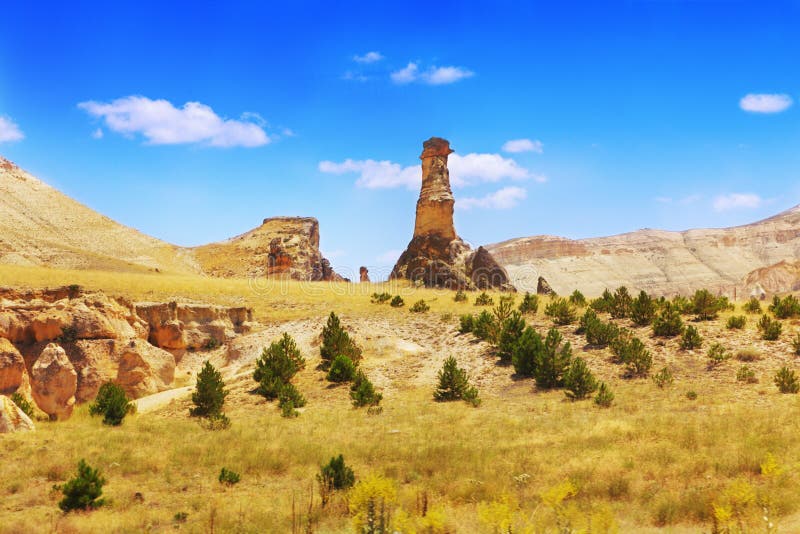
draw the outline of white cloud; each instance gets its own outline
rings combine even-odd
[[[528,169],[521,167],[513,160],[497,154],[483,154],[471,153],[464,156],[450,154],[448,166],[450,172],[451,184],[455,187],[464,187],[481,183],[492,183],[507,179],[518,181],[531,179],[540,182],[546,181],[545,177],[531,173]],[[360,174],[355,184],[359,187],[371,189],[405,187],[411,190],[419,189],[421,182],[421,166],[404,166],[390,161],[358,160],[348,159],[340,163],[329,161],[321,161],[317,167],[321,172],[340,175],[350,173]]]
[[[445,66],[439,67],[433,66],[423,71],[421,71],[417,62],[409,62],[407,66],[390,74],[391,80],[398,84],[406,84],[414,82],[424,83],[430,85],[444,85],[454,83],[463,79],[474,76],[474,72],[462,67],[450,66]]]
[[[106,125],[110,130],[127,135],[141,134],[151,144],[175,144],[198,143],[218,147],[254,147],[268,144],[271,140],[261,125],[252,121],[264,122],[258,114],[248,113],[243,115],[243,120],[224,119],[216,114],[211,107],[198,102],[188,102],[178,109],[165,99],[155,100],[140,96],[129,96],[106,103],[91,101],[80,103],[79,107],[87,111],[90,115],[104,119]]]
[[[98,128],[92,132],[91,136],[95,139],[102,139],[104,135],[104,131],[100,128]]]
[[[792,105],[793,101],[791,97],[786,94],[748,94],[741,99],[739,103],[741,109],[745,111],[756,113],[778,113],[786,110]]]
[[[390,264],[394,264],[403,252],[403,250],[391,249],[376,257],[376,261],[380,265]]]
[[[762,206],[764,201],[759,195],[751,193],[729,193],[731,194],[721,195],[716,197],[713,202],[714,211],[721,212],[741,208],[753,209]]]
[[[380,52],[376,51],[370,51],[363,55],[354,55],[353,59],[355,62],[368,64],[377,62],[385,58]]]
[[[482,197],[478,198],[471,197],[462,199],[456,201],[455,205],[457,209],[468,210],[475,208],[493,209],[500,210],[510,209],[516,206],[520,201],[524,200],[527,196],[526,190],[520,187],[510,186],[512,187],[506,187]]]
[[[18,125],[9,118],[0,116],[0,143],[5,142],[12,142],[22,140],[24,136],[23,132],[19,129]]]
[[[347,70],[342,76],[343,81],[344,80],[350,81],[365,82],[371,78],[361,73]]]
[[[502,151],[509,153],[535,152],[541,154],[543,151],[543,145],[541,141],[537,140],[532,140],[525,138],[526,139],[508,140],[502,147]]]

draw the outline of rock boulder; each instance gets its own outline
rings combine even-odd
[[[39,408],[46,413],[53,419],[68,419],[72,412],[76,401],[75,396],[77,389],[77,374],[64,349],[56,344],[50,343],[45,348],[32,367],[30,379],[33,399]]]
[[[30,418],[8,397],[0,394],[0,434],[5,433],[9,433],[23,431],[31,431],[35,429],[34,425]]]

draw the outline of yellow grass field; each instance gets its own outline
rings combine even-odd
[[[187,415],[190,403],[184,396],[159,409],[131,416],[118,428],[105,427],[82,406],[68,422],[37,422],[36,432],[0,436],[0,532],[305,532],[326,533],[355,532],[354,519],[360,492],[381,492],[396,531],[405,533],[610,532],[711,532],[715,516],[721,532],[800,532],[800,395],[779,394],[771,379],[780,365],[799,368],[789,341],[799,328],[787,320],[779,342],[760,341],[751,316],[743,332],[726,331],[725,316],[697,325],[707,344],[716,339],[733,351],[753,346],[762,358],[750,363],[760,382],[742,385],[734,378],[741,362],[733,359],[711,369],[706,365],[705,350],[681,351],[674,339],[663,342],[639,332],[654,356],[653,372],[668,365],[675,375],[674,385],[661,389],[650,379],[623,379],[608,350],[585,349],[573,326],[558,327],[596,375],[610,385],[616,399],[609,409],[598,408],[591,400],[570,402],[561,391],[538,391],[531,379],[517,379],[512,368],[497,365],[489,347],[457,332],[459,314],[480,312],[481,308],[453,301],[453,292],[419,289],[406,284],[341,284],[230,280],[150,274],[126,274],[0,266],[0,285],[36,287],[76,284],[137,300],[186,300],[253,307],[265,329],[254,338],[264,345],[285,329],[297,338],[308,364],[294,381],[309,402],[297,419],[283,419],[276,406],[251,392],[255,384],[246,372],[230,378],[226,412],[232,423],[228,430],[208,431]],[[319,352],[314,340],[330,311],[336,311],[364,351],[363,367],[384,395],[381,414],[351,407],[347,386],[331,387],[317,367]],[[56,506],[61,495],[51,488],[71,477],[80,458],[104,473],[106,505],[93,512],[63,514]],[[478,409],[462,402],[438,403],[431,397],[442,360],[452,353],[469,371],[483,398]],[[322,463],[341,453],[361,484],[322,508],[315,479]],[[398,309],[370,303],[370,293],[384,291],[402,295],[407,306]],[[241,482],[228,488],[216,480],[222,467],[241,473]],[[530,321],[541,333],[551,326],[542,305]],[[421,298],[432,307],[426,314],[410,314],[407,308]]]

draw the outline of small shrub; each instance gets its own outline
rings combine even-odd
[[[399,308],[404,306],[404,304],[405,304],[403,299],[400,295],[396,295],[391,299],[390,306],[395,308]]]
[[[89,412],[91,416],[99,415],[103,415],[103,424],[114,426],[120,425],[123,421],[126,415],[135,411],[135,406],[129,402],[124,390],[118,385],[111,382],[107,382],[100,387],[94,401],[89,407]]]
[[[557,298],[548,304],[545,309],[545,315],[552,319],[554,324],[563,326],[574,323],[577,317],[575,308],[567,299],[561,298]]]
[[[334,491],[350,489],[355,483],[355,476],[354,472],[345,462],[342,454],[337,457],[332,457],[328,463],[321,466],[320,472],[317,476],[317,480],[320,486],[323,507],[327,504],[331,496]]]
[[[557,329],[551,327],[544,341],[544,345],[537,359],[535,373],[534,377],[536,381],[537,387],[545,389],[561,387],[564,385],[564,376],[570,367],[572,359],[572,350],[569,342],[563,342],[563,337]]]
[[[236,484],[240,481],[240,475],[237,473],[224,467],[223,467],[219,475],[218,479],[220,483],[228,486],[232,486]]]
[[[788,295],[782,299],[776,295],[773,297],[773,301],[769,308],[770,311],[779,319],[785,319],[800,315],[800,301],[792,295]]]
[[[371,407],[378,406],[382,399],[382,395],[376,392],[372,383],[360,369],[357,373],[350,390],[350,397],[354,407]]]
[[[586,298],[577,288],[569,297],[569,302],[574,305],[580,307],[584,307],[588,304]]]
[[[213,337],[209,337],[202,345],[201,349],[205,351],[212,351],[218,348],[222,345],[220,341]]]
[[[653,322],[653,334],[658,337],[673,337],[679,335],[683,329],[683,322],[677,309],[670,303],[666,303],[659,314],[655,318]]]
[[[736,354],[736,359],[740,361],[746,362],[750,362],[757,361],[762,359],[762,355],[760,351],[754,347],[747,347],[749,348],[740,349]]]
[[[531,327],[526,327],[520,336],[514,348],[512,356],[512,363],[517,374],[524,377],[531,377],[535,376],[538,365],[544,351],[544,345],[542,337]]]
[[[484,310],[474,319],[472,334],[479,339],[486,341],[493,342],[496,338],[498,327],[494,315],[485,310]]]
[[[215,369],[209,361],[206,361],[203,367],[197,376],[196,388],[191,397],[194,407],[190,409],[190,415],[198,417],[205,417],[211,419],[215,419],[222,415],[222,409],[228,393],[224,388],[224,384],[221,373]]]
[[[69,512],[75,510],[90,510],[95,509],[103,505],[105,501],[100,498],[102,494],[102,488],[106,483],[99,470],[93,469],[82,459],[78,462],[78,472],[76,476],[62,485],[54,486],[54,489],[61,491],[64,496],[58,505],[61,510],[65,512]]]
[[[440,320],[444,323],[448,323],[452,321],[454,316],[451,312],[443,312],[440,316]]]
[[[71,325],[62,327],[61,335],[57,337],[58,343],[63,344],[74,343],[78,338],[78,331],[76,327]]]
[[[653,381],[657,387],[662,389],[672,385],[674,381],[674,378],[672,373],[668,367],[663,367],[660,371],[653,376]]]
[[[331,382],[340,383],[352,381],[355,377],[356,373],[356,365],[346,355],[339,355],[334,358],[326,378]]]
[[[727,306],[727,299],[724,301],[714,295],[706,289],[698,289],[695,293],[691,301],[692,312],[696,315],[698,320],[704,321],[711,320],[717,317],[718,313]]]
[[[649,326],[654,321],[656,310],[656,303],[649,294],[642,290],[637,297],[632,300],[630,307],[630,317],[634,324],[638,326]]]
[[[526,327],[526,323],[519,312],[513,311],[510,316],[503,321],[498,340],[498,355],[502,363],[511,363],[514,350],[522,334]]]
[[[468,298],[466,294],[463,290],[459,289],[456,293],[453,300],[458,303],[463,302],[468,302]]]
[[[641,340],[632,336],[627,331],[620,334],[611,347],[616,357],[616,362],[626,365],[626,374],[630,377],[646,377],[649,373],[652,363],[652,357],[649,351]]]
[[[597,393],[594,399],[596,405],[603,408],[607,408],[611,406],[615,397],[613,393],[610,389],[605,382],[601,382],[598,389]]]
[[[493,298],[485,292],[483,292],[477,296],[474,303],[475,306],[490,306],[494,305]]]
[[[778,339],[782,331],[782,324],[780,321],[771,319],[768,315],[764,314],[759,321],[757,326],[763,340],[774,341]]]
[[[434,399],[438,401],[443,401],[464,400],[475,406],[480,404],[477,388],[470,386],[468,374],[463,368],[459,368],[456,359],[451,356],[446,359],[442,368],[438,373],[438,385],[434,393]]]
[[[430,306],[423,300],[419,300],[408,310],[412,313],[422,313],[426,312],[430,310]]]
[[[460,316],[459,323],[459,333],[463,334],[472,332],[474,327],[475,317],[471,314],[465,314]]]
[[[278,394],[278,407],[281,411],[282,417],[289,418],[297,417],[299,413],[296,409],[306,405],[306,399],[292,383],[288,382],[282,385]]]
[[[783,365],[777,372],[774,378],[774,382],[781,393],[788,394],[794,394],[800,392],[800,381],[794,371]]]
[[[709,360],[709,365],[714,366],[718,365],[731,358],[731,356],[727,349],[723,345],[719,343],[713,343],[710,347],[707,353]]]
[[[288,333],[284,333],[280,340],[272,343],[269,347],[264,349],[260,357],[256,362],[256,368],[252,377],[258,383],[257,392],[269,400],[278,398],[284,385],[290,381],[300,369],[305,368],[305,362],[294,340]]]
[[[680,344],[680,348],[683,350],[693,350],[702,347],[702,338],[699,333],[697,329],[693,326],[688,326],[684,331]]]
[[[22,394],[18,392],[14,392],[10,397],[11,401],[24,413],[30,418],[33,419],[34,417],[34,410],[33,406]]]
[[[590,308],[599,313],[609,313],[611,309],[613,302],[613,294],[607,289],[605,289],[601,297],[593,300],[590,304]]]
[[[685,395],[688,400],[696,400],[698,396],[698,394],[693,390],[688,390]]]
[[[614,323],[601,321],[595,317],[594,319],[588,318],[585,329],[585,334],[587,343],[594,346],[603,347],[610,345],[616,340],[619,335],[619,329]]]
[[[760,303],[758,299],[752,296],[744,305],[744,312],[751,314],[762,314],[762,308]]]
[[[800,333],[797,333],[791,342],[794,354],[796,355],[800,355]]]
[[[519,312],[523,314],[523,315],[528,314],[532,315],[537,313],[539,305],[539,300],[538,295],[533,295],[528,292],[526,292],[521,303],[518,308]]]
[[[332,311],[322,332],[322,342],[320,348],[320,352],[322,360],[322,368],[327,369],[335,357],[339,355],[345,355],[356,364],[361,358],[361,350],[342,327],[339,318]]]
[[[672,306],[679,314],[683,315],[687,315],[693,313],[694,309],[693,304],[691,300],[681,295],[676,295],[671,302]]]
[[[744,328],[746,323],[746,316],[741,315],[739,316],[730,316],[727,321],[726,325],[727,329],[731,330],[736,329],[740,330]]]
[[[378,293],[377,292],[372,294],[371,299],[372,304],[382,304],[390,300],[393,297],[387,292]]]
[[[566,389],[566,396],[573,401],[585,399],[595,392],[598,388],[597,380],[589,369],[584,359],[576,356],[572,361],[568,370],[564,375],[564,385]]]
[[[742,365],[737,371],[736,377],[736,381],[750,384],[751,383],[757,383],[758,379],[756,378],[755,373],[750,367],[746,365]]]
[[[621,285],[614,293],[610,304],[609,312],[613,318],[619,319],[627,317],[630,313],[631,303],[632,305],[632,299],[626,287]]]

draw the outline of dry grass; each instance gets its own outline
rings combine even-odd
[[[246,375],[231,380],[227,412],[233,423],[229,431],[206,431],[188,417],[188,400],[178,400],[158,411],[133,416],[121,428],[105,428],[82,408],[66,423],[40,423],[35,433],[4,436],[0,442],[0,532],[131,532],[181,530],[188,532],[291,532],[293,501],[297,517],[306,515],[310,487],[321,463],[342,452],[360,479],[376,473],[392,480],[398,491],[397,506],[421,524],[420,503],[425,495],[440,532],[493,532],[511,509],[515,525],[537,526],[536,532],[549,532],[569,519],[577,529],[592,517],[595,533],[603,517],[614,516],[620,532],[709,530],[714,505],[730,506],[733,488],[750,488],[756,497],[741,508],[742,523],[751,531],[765,531],[759,502],[769,502],[769,515],[782,532],[799,531],[800,434],[796,429],[800,408],[798,395],[780,395],[770,381],[775,368],[795,361],[788,343],[793,325],[787,324],[780,342],[761,342],[752,323],[742,331],[725,330],[725,317],[698,325],[705,348],[690,354],[677,349],[678,340],[652,340],[645,329],[639,334],[654,353],[654,370],[668,364],[676,375],[673,387],[659,390],[650,380],[624,380],[605,349],[580,354],[617,395],[613,407],[603,410],[590,401],[569,403],[559,391],[539,392],[529,380],[515,380],[512,369],[496,365],[485,346],[455,333],[458,314],[480,310],[470,304],[455,304],[451,292],[420,290],[404,285],[287,284],[283,291],[254,292],[248,281],[0,267],[0,285],[47,286],[76,283],[141,300],[187,299],[251,305],[268,326],[253,341],[256,348],[286,328],[294,333],[310,363],[296,381],[310,402],[298,419],[282,419],[276,407],[251,394],[252,382]],[[384,411],[377,416],[350,407],[346,387],[330,388],[316,368],[315,336],[329,310],[339,312],[365,350],[364,368],[384,392]],[[60,514],[52,485],[70,477],[80,457],[104,471],[109,505],[89,514]],[[464,403],[434,403],[431,396],[437,367],[451,353],[467,366],[481,390],[483,404],[477,410]],[[715,340],[734,350],[755,345],[764,357],[751,364],[761,383],[747,386],[735,382],[736,360],[708,369],[704,350]],[[315,496],[315,533],[353,531],[342,495],[323,513]],[[423,297],[433,309],[424,315],[369,303],[369,293],[385,290],[403,295],[407,305]],[[569,480],[576,495],[555,506],[547,492]],[[229,489],[216,482],[222,466],[241,473],[243,481]],[[583,345],[571,326],[560,329],[580,353]],[[541,330],[550,325],[540,313],[532,322]],[[696,401],[685,398],[689,389],[698,392]],[[405,353],[396,348],[407,345],[420,348]],[[188,514],[185,523],[175,520],[179,513]]]

